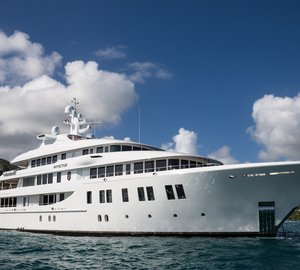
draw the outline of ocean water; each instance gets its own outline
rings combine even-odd
[[[289,222],[285,224],[285,234],[281,233],[278,238],[220,238],[198,237],[80,237],[60,236],[10,231],[0,231],[0,270],[24,269],[130,269],[300,269],[300,222]]]

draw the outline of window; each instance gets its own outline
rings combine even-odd
[[[37,185],[41,185],[41,181],[42,177],[43,176],[39,175],[37,177]]]
[[[88,155],[89,151],[88,149],[84,149],[82,152],[82,155]]]
[[[181,160],[181,169],[189,168],[189,161],[187,160]]]
[[[192,161],[191,159],[190,164],[190,168],[195,168],[196,166],[196,161]]]
[[[145,172],[154,172],[154,161],[146,161],[145,164]]]
[[[128,190],[127,188],[123,188],[122,191],[122,196],[123,202],[128,202],[129,201]]]
[[[49,204],[51,204],[55,203],[55,196],[56,198],[55,194],[50,194],[49,197],[49,202],[48,200]]]
[[[47,184],[47,174],[43,174],[45,175],[42,175],[42,184]]]
[[[128,145],[122,145],[122,151],[131,151],[132,150],[132,146]]]
[[[92,192],[91,191],[87,191],[87,204],[91,204],[92,202]]]
[[[27,206],[26,205],[26,197],[23,197],[23,207]]]
[[[107,203],[112,203],[112,190],[106,190],[106,197]]]
[[[107,166],[106,169],[106,177],[113,176],[114,174],[114,166]]]
[[[98,170],[98,177],[101,178],[105,177],[105,167],[99,167]]]
[[[105,190],[100,190],[99,193],[99,202],[101,203],[105,203]]]
[[[142,173],[143,173],[143,162],[136,162],[138,163],[134,163],[134,172],[135,174]]]
[[[90,171],[90,178],[92,179],[97,178],[97,168],[91,168]]]
[[[103,147],[97,147],[96,150],[97,153],[103,153]]]
[[[90,149],[90,154],[93,154],[93,149]]]
[[[57,183],[60,183],[61,181],[61,172],[58,172],[57,175]]]
[[[150,187],[146,187],[147,195],[148,200],[151,201],[155,200],[153,188],[152,186],[148,186]]]
[[[66,158],[66,153],[62,153],[64,154],[61,154],[61,160],[65,160]]]
[[[42,165],[46,165],[46,158],[42,158],[41,163]]]
[[[36,164],[36,166],[40,166],[41,160],[39,159],[37,159]]]
[[[48,184],[52,184],[53,182],[53,174],[51,173],[49,174],[48,175]]]
[[[121,164],[119,165],[115,165],[115,176],[123,175],[123,165]]]
[[[141,151],[141,147],[135,146],[133,146],[133,151]]]
[[[34,186],[35,178],[36,177],[26,177],[24,178],[23,179],[23,187],[32,186]]]
[[[67,179],[68,181],[71,180],[71,172],[69,172],[71,171],[67,172]]]
[[[110,148],[110,152],[117,152],[121,151],[121,145],[111,145]]]
[[[59,196],[59,201],[63,201],[65,198],[65,194],[64,193],[60,193]]]
[[[144,188],[143,187],[139,187],[137,188],[139,201],[145,201],[145,195]]]
[[[52,159],[51,161],[51,156],[49,157],[47,157],[47,165],[51,164],[52,162],[51,163]]]
[[[168,170],[179,169],[179,160],[177,159],[169,159],[168,162]]]
[[[36,160],[32,160],[31,163],[31,167],[35,167],[36,165]]]
[[[14,197],[13,200],[13,207],[16,207],[17,203],[17,197]],[[28,201],[28,203],[29,203],[29,202]]]
[[[131,172],[131,164],[126,164],[126,175],[129,175]]]
[[[109,152],[109,147],[107,145],[104,149],[105,152]]]
[[[57,161],[57,155],[54,155],[52,158],[52,163],[58,162]]]
[[[166,185],[165,187],[168,200],[174,200],[175,198],[175,197],[172,185]]]
[[[175,185],[176,190],[178,198],[179,199],[186,199],[186,198],[183,186],[182,184],[177,184],[179,185]]]
[[[159,171],[165,171],[166,169],[166,160],[156,160],[156,170]]]

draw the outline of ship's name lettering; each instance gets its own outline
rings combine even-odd
[[[65,164],[60,164],[56,165],[53,167],[54,169],[67,167],[67,163],[63,163]]]

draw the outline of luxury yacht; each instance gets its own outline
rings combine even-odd
[[[218,161],[205,157],[167,151],[140,143],[104,138],[98,139],[85,135],[89,132],[90,126],[86,119],[77,111],[76,104],[65,107],[67,118],[65,122],[70,128],[69,134],[62,134],[57,126],[53,127],[51,134],[41,134],[36,137],[42,142],[39,147],[15,157],[11,163],[21,169],[5,172],[0,178],[0,229],[73,235],[170,235],[275,236],[278,230],[283,223],[300,204],[300,162],[277,162],[225,165]]]

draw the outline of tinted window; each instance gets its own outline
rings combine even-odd
[[[109,176],[113,176],[114,174],[114,166],[107,166],[106,169],[106,176],[108,177]]]
[[[105,203],[105,191],[104,190],[100,190],[99,193],[99,202],[101,203]]]
[[[144,188],[143,187],[139,187],[137,188],[139,201],[145,201],[145,195]]]
[[[47,184],[47,174],[44,174],[42,177],[42,184]]]
[[[52,158],[52,163],[58,162],[57,161],[57,155],[54,155]]]
[[[51,164],[52,162],[51,163],[52,159],[51,161],[51,156],[49,157],[47,157],[47,164]]]
[[[60,183],[61,181],[61,172],[58,172],[57,175],[57,183]]]
[[[110,148],[110,152],[117,152],[121,151],[121,146],[119,145],[111,145]]]
[[[40,166],[41,160],[39,159],[37,159],[36,164],[38,166]]]
[[[138,163],[134,163],[134,172],[135,174],[142,173],[143,173],[143,162],[136,162]]]
[[[156,170],[158,171],[162,171],[166,170],[166,160],[156,160]]]
[[[97,168],[91,168],[90,171],[90,178],[92,179],[97,178]]]
[[[179,160],[177,159],[169,159],[168,162],[168,170],[179,169]]]
[[[64,193],[60,193],[59,196],[59,201],[63,201],[64,199]]]
[[[190,168],[195,168],[196,166],[196,161],[190,161]]]
[[[122,191],[122,196],[123,202],[128,202],[129,201],[128,190],[127,188],[123,188]]]
[[[141,149],[141,147],[133,146],[133,151],[140,151]]]
[[[151,201],[155,200],[153,188],[151,185],[150,187],[146,187],[147,195],[148,200]]]
[[[52,184],[53,182],[53,174],[51,173],[52,174],[48,174],[48,184]]]
[[[119,175],[123,175],[123,165],[121,164],[119,165],[115,165],[115,175],[118,176]]]
[[[166,185],[165,187],[168,200],[172,200],[176,198],[175,197],[172,185]]]
[[[128,145],[122,145],[122,151],[131,151],[132,150],[132,146]]]
[[[103,153],[103,147],[97,147],[96,152],[99,153]]]
[[[34,186],[34,184],[35,178],[33,177],[27,177],[23,178],[23,187],[30,186]]]
[[[105,177],[105,167],[99,167],[98,170],[98,177],[101,178]]]
[[[88,155],[89,152],[88,149],[85,149],[82,151],[82,155]]]
[[[31,167],[35,167],[36,165],[36,160],[32,160],[31,163]]]
[[[41,185],[41,181],[42,177],[43,176],[39,175],[37,177],[37,185]]]
[[[189,168],[189,161],[187,160],[181,160],[181,167],[182,169]]]
[[[112,203],[112,190],[106,190],[106,197],[107,203]]]
[[[69,172],[71,171],[67,172],[67,180],[71,180],[71,172]]]
[[[46,165],[46,158],[42,158],[42,165]]]
[[[62,160],[66,159],[66,153],[62,153],[64,154],[61,154],[61,160]]]
[[[126,173],[127,175],[131,173],[131,164],[126,164]]]
[[[154,172],[154,161],[146,161],[145,164],[145,172]]]
[[[184,199],[186,198],[183,186],[182,184],[177,184],[179,185],[175,185],[176,190],[178,198],[179,199]]]
[[[91,204],[92,202],[92,193],[93,192],[89,191],[87,193],[87,204]]]

